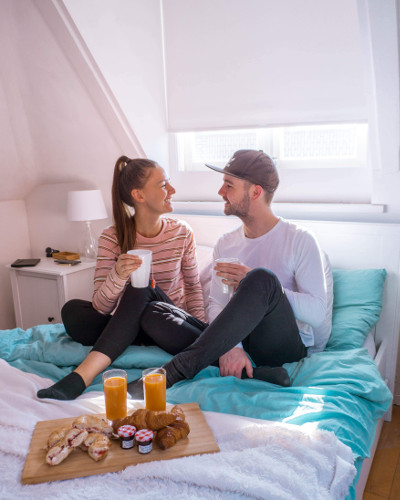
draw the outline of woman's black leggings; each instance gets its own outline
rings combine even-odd
[[[113,362],[130,344],[155,344],[175,357],[166,365],[167,371],[183,374],[187,378],[191,378],[202,369],[217,362],[219,357],[241,342],[256,365],[280,366],[286,362],[298,361],[306,355],[306,349],[301,339],[292,309],[278,279],[274,274],[263,268],[256,268],[248,273],[227,305],[209,326],[174,305],[167,295],[158,288],[135,288],[128,286],[114,315],[102,315],[93,308],[90,302],[79,300],[72,300],[65,304],[62,310],[62,318],[67,332],[75,340],[85,345],[93,345],[93,350],[106,354]]]
[[[128,285],[114,314],[103,315],[94,309],[91,302],[79,299],[70,300],[62,308],[61,315],[66,331],[73,340],[87,346],[93,346],[93,350],[106,354],[113,362],[130,345],[157,345],[170,354],[176,354],[195,341],[207,324],[197,319],[174,305],[170,298],[158,287],[136,288]],[[165,308],[160,328],[153,332],[152,328],[147,328],[146,321],[148,314],[144,314],[149,304]],[[174,327],[178,327],[179,333],[176,332]],[[184,323],[186,328],[179,328]],[[158,311],[153,314],[158,317]]]

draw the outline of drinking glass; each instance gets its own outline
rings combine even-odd
[[[143,370],[142,374],[145,405],[146,409],[156,411],[166,411],[166,370],[161,367],[159,368],[150,368]]]
[[[221,281],[225,278],[223,278],[219,276],[215,276],[220,284],[222,292],[222,293],[232,295],[234,290],[233,286],[226,284]],[[226,257],[222,258],[219,258],[214,261],[217,263],[235,263],[239,262],[239,259],[235,257]]]
[[[106,417],[109,421],[127,417],[127,374],[125,370],[119,369],[112,369],[103,373],[102,380],[103,378],[103,386],[105,399]]]

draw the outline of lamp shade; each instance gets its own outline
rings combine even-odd
[[[71,221],[87,221],[103,219],[108,217],[101,191],[99,190],[83,190],[79,191],[69,191],[67,201],[67,218]]]

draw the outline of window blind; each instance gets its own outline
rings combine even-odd
[[[364,71],[362,63],[361,43],[356,0],[162,0],[167,107],[169,131],[179,131],[239,127],[251,127],[286,124],[362,121],[368,119],[364,83]]]

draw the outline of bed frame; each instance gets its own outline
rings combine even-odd
[[[297,223],[313,231],[317,238],[322,248],[329,256],[332,267],[346,269],[377,268],[385,268],[387,272],[387,278],[385,283],[382,312],[378,323],[372,332],[377,350],[375,361],[383,378],[394,396],[394,402],[400,404],[400,398],[395,382],[397,367],[397,361],[400,315],[399,293],[400,289],[400,224],[337,222],[296,220]],[[177,218],[187,221],[193,229],[198,245],[214,246],[220,235],[234,229],[240,225],[241,221],[235,217],[182,214],[175,214]],[[364,461],[356,489],[357,495],[357,500],[361,500],[382,428],[384,420],[391,421],[392,406],[385,416],[381,418],[377,425],[374,442],[371,448],[370,457]]]

